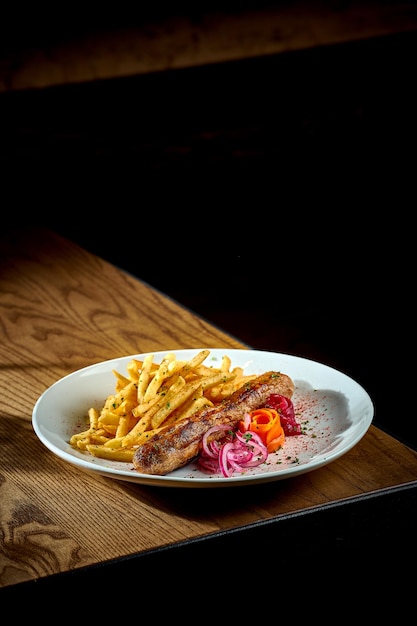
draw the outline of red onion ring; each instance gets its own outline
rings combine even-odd
[[[212,473],[220,473],[225,477],[229,477],[235,472],[244,472],[244,470],[251,467],[255,467],[265,462],[268,456],[268,452],[266,447],[257,433],[249,432],[242,433],[238,430],[232,431],[229,425],[223,425],[212,426],[205,434],[202,441],[202,449],[199,456],[198,463],[202,469],[207,470]],[[211,435],[222,432],[226,434],[219,439],[210,439]]]

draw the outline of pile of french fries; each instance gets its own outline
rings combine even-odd
[[[89,428],[71,437],[70,443],[73,447],[87,452],[94,456],[114,461],[131,462],[136,449],[163,428],[186,418],[204,407],[219,404],[256,375],[245,375],[241,367],[232,367],[230,356],[224,355],[218,368],[205,365],[204,362],[210,354],[210,350],[202,350],[188,361],[178,360],[174,353],[167,353],[160,363],[155,363],[153,354],[145,356],[143,361],[132,359],[127,367],[127,377],[113,370],[116,380],[115,393],[107,397],[101,410],[90,408],[88,412]]]

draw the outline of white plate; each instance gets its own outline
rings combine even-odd
[[[128,363],[134,358],[142,361],[144,354],[126,356],[106,361],[78,370],[56,382],[41,395],[33,409],[32,424],[37,437],[54,454],[79,468],[111,478],[154,486],[173,487],[217,487],[243,485],[280,480],[315,470],[339,458],[360,441],[370,427],[374,413],[373,403],[365,390],[355,381],[340,371],[314,361],[290,355],[264,351],[229,349],[211,349],[205,364],[218,367],[223,355],[229,355],[233,366],[243,367],[246,374],[259,374],[271,370],[280,371],[290,376],[296,385],[293,401],[298,421],[302,423],[305,434],[286,438],[283,448],[269,455],[267,463],[240,474],[226,478],[221,475],[210,475],[198,470],[194,462],[165,476],[147,475],[137,472],[130,463],[114,462],[94,457],[87,453],[74,449],[69,443],[70,436],[88,428],[88,409],[92,407],[101,408],[107,396],[114,393],[116,380],[112,370],[125,374]],[[198,353],[200,348],[174,351],[179,360],[188,360]],[[169,351],[153,352],[155,362],[159,362]]]

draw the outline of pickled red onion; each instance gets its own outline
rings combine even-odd
[[[251,432],[242,433],[238,430],[232,431],[229,425],[216,425],[208,430],[205,434],[202,441],[202,449],[198,459],[198,463],[200,467],[214,473],[222,473],[223,476],[229,477],[235,472],[243,472],[246,468],[255,467],[265,462],[268,456],[268,452],[267,448],[257,433]],[[212,434],[224,432],[224,435],[219,438],[212,439]]]

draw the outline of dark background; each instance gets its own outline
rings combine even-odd
[[[0,95],[1,153],[3,180],[3,220],[8,223],[45,224],[146,281],[255,348],[284,352],[318,360],[344,371],[364,386],[375,403],[375,423],[416,448],[417,428],[410,392],[413,388],[414,306],[414,241],[416,121],[415,67],[416,33],[402,34],[197,68]]]

